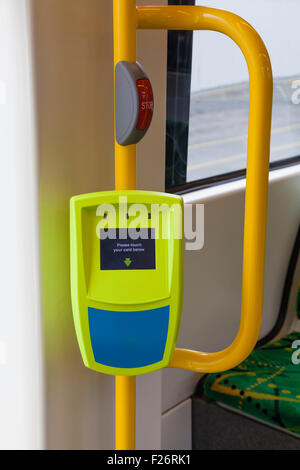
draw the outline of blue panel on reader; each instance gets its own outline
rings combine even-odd
[[[95,361],[100,364],[112,367],[125,368],[136,368],[145,366],[159,362],[163,359],[168,333],[169,317],[169,306],[164,306],[156,309],[126,312],[120,311],[112,311],[93,308],[88,308],[90,334],[92,347]]]

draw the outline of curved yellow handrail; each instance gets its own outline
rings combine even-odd
[[[186,369],[198,372],[217,372],[229,369],[240,363],[250,354],[256,343],[259,333],[261,321],[263,301],[264,266],[268,187],[269,156],[273,86],[273,81],[271,65],[268,53],[261,38],[251,25],[237,15],[225,11],[203,7],[189,6],[142,6],[137,8],[137,27],[141,29],[196,30],[213,30],[229,36],[239,46],[245,57],[249,69],[250,91],[249,122],[244,233],[242,294],[240,327],[236,337],[232,344],[224,350],[212,353],[199,352],[182,349],[176,349],[169,367]]]

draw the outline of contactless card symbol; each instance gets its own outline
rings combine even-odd
[[[128,267],[132,264],[132,260],[130,258],[126,258],[124,261],[125,265]]]

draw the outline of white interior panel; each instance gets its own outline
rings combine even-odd
[[[192,450],[192,399],[187,399],[170,410],[164,413],[162,417],[162,449],[167,450]]]

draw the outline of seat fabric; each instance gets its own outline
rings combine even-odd
[[[204,395],[209,398],[277,426],[300,435],[300,332],[295,332],[283,338],[254,351],[250,355],[244,362],[237,367],[223,373],[215,374],[209,374],[204,381]]]

